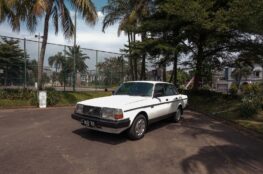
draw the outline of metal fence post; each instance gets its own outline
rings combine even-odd
[[[98,50],[96,50],[96,69],[95,82],[95,88],[97,91],[97,86],[98,76],[97,72],[98,74],[97,70],[98,58]]]
[[[26,38],[24,38],[24,88],[27,88],[27,60],[26,55],[27,57],[26,53],[27,55],[26,50]]]
[[[62,66],[62,70],[60,71],[63,71],[63,79],[64,93],[65,91],[66,80],[65,73],[65,66],[64,68],[65,65],[65,63],[63,63],[64,65],[63,64]],[[66,56],[66,45],[64,45],[64,51],[63,56],[64,54],[64,60]]]
[[[121,59],[122,66],[121,64],[122,68],[121,73],[121,77],[120,82],[123,83],[124,79],[124,57],[122,54]]]

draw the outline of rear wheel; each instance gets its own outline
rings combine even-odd
[[[182,109],[180,108],[179,107],[177,111],[174,115],[173,118],[173,122],[179,122],[181,120],[182,114]]]
[[[135,140],[141,139],[144,135],[146,131],[147,126],[147,122],[145,116],[143,115],[138,115],[135,119],[133,123],[128,132],[128,135],[130,139]]]

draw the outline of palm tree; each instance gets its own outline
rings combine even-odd
[[[141,23],[142,20],[146,17],[150,16],[154,2],[153,0],[136,0],[135,12],[136,20],[137,18],[137,23]],[[146,51],[144,50],[142,54],[142,55],[141,69],[140,80],[146,80]],[[141,35],[141,39],[142,43],[146,38],[147,40],[147,34],[144,32],[142,32]]]
[[[132,31],[133,26],[137,23],[136,22],[133,17],[134,11],[136,5],[136,1],[132,0],[108,0],[108,4],[107,5],[103,7],[102,12],[106,14],[103,20],[103,25],[102,29],[105,33],[105,29],[110,26],[116,24],[114,23],[119,22],[118,35],[120,35],[121,31],[125,31],[127,33],[128,37],[129,60],[130,72],[132,80],[136,79],[135,78],[134,69],[135,67],[131,57],[131,42],[135,42],[135,35]]]
[[[22,1],[18,0],[0,0],[0,16],[0,22],[4,20],[7,16],[9,22],[13,29],[19,31],[20,27],[20,21],[26,22],[27,26],[30,31],[34,31],[37,24],[37,17],[44,16],[44,24],[43,39],[40,54],[39,62],[38,77],[39,87],[42,88],[41,81],[42,81],[43,65],[46,49],[48,37],[50,20],[52,20],[53,25],[56,33],[57,34],[59,30],[59,21],[63,31],[65,38],[70,38],[74,35],[75,28],[71,18],[69,8],[67,4],[69,4],[76,10],[81,13],[82,17],[87,23],[91,24],[95,24],[97,18],[97,14],[94,6],[91,0],[67,0],[69,1],[61,0],[26,0]],[[4,13],[2,15],[2,9],[5,9]]]
[[[34,1],[26,0],[22,1],[16,0],[0,0],[0,23],[7,21],[12,28],[13,31],[20,31],[21,22],[26,22],[26,25],[29,31],[33,32],[35,30],[37,22],[37,17],[43,12],[43,8],[37,8],[35,7],[41,6],[43,2],[42,0]],[[34,9],[34,13],[30,13],[30,9]]]
[[[53,65],[56,70],[56,74],[60,68],[61,69],[64,62],[65,62],[65,58],[63,54],[61,53],[63,52],[58,52],[56,55],[49,57],[48,61],[50,66],[53,67]]]
[[[131,48],[131,44],[135,42],[135,34],[136,36],[135,30],[138,25],[144,17],[148,16],[150,13],[150,4],[154,1],[150,0],[108,0],[108,5],[104,6],[102,11],[106,14],[103,21],[103,27],[102,29],[104,32],[106,28],[110,26],[116,24],[114,23],[119,22],[118,35],[120,35],[121,31],[125,31],[127,33],[128,37],[129,62],[130,69],[130,73],[132,77],[133,80],[138,79],[137,76],[137,58],[136,56],[132,58]],[[145,63],[146,55],[145,53],[142,57],[141,75],[140,79],[145,79]],[[146,33],[142,33],[141,36],[143,40],[146,38]]]
[[[75,57],[75,70],[78,72],[83,73],[87,73],[88,67],[85,62],[85,61],[90,58],[85,54],[82,51],[80,47],[80,46],[76,45],[78,46],[72,47],[68,47],[68,52],[66,49],[65,53],[67,60],[67,64],[70,72],[71,72],[75,73],[73,69],[74,59]]]

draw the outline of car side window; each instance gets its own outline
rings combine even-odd
[[[164,87],[164,85],[162,84],[156,84],[155,87],[154,92],[154,96],[156,96],[158,94],[159,97],[161,97],[165,95],[164,92],[165,92]]]
[[[165,84],[165,96],[169,96],[176,95],[176,90],[174,86],[169,84]]]

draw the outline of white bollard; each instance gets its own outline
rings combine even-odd
[[[38,100],[39,98],[39,108],[46,108],[47,106],[47,92],[45,91],[39,91]]]

